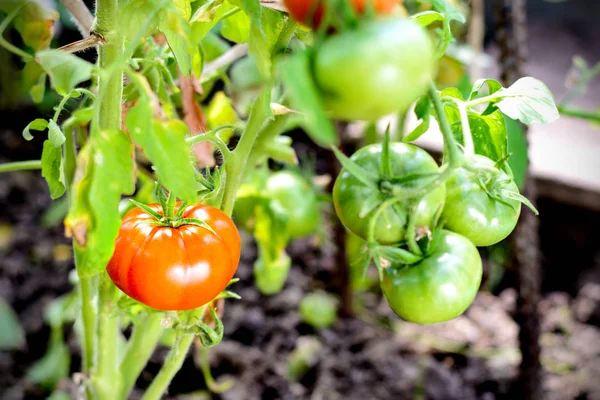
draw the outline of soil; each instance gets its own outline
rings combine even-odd
[[[481,292],[473,305],[465,315],[448,323],[426,327],[405,323],[396,318],[378,292],[359,293],[355,297],[356,317],[337,320],[332,328],[315,330],[301,321],[298,306],[305,293],[316,290],[336,291],[334,250],[330,242],[316,248],[309,239],[295,241],[288,249],[294,263],[285,288],[279,295],[264,297],[254,288],[251,268],[256,251],[251,238],[244,234],[244,251],[237,275],[240,279],[233,289],[243,297],[240,301],[228,300],[224,317],[225,337],[222,343],[209,351],[210,366],[217,381],[233,379],[234,387],[222,394],[209,394],[195,357],[191,354],[170,387],[169,398],[238,400],[269,399],[353,400],[376,399],[513,399],[519,397],[512,390],[520,357],[517,342],[518,328],[512,317],[515,294],[512,288],[512,273],[508,269],[493,293]],[[599,215],[541,200],[542,238],[547,269],[543,304],[543,362],[546,370],[544,385],[547,399],[600,399],[600,382],[591,378],[600,374],[600,269],[594,227]],[[26,372],[44,353],[51,332],[43,319],[43,308],[53,299],[71,289],[68,276],[73,266],[59,221],[46,227],[42,222],[50,204],[44,180],[35,171],[3,174],[0,183],[0,224],[4,233],[0,239],[0,296],[14,308],[26,334],[26,343],[19,351],[0,353],[0,399],[44,399],[50,393],[28,381]],[[0,161],[29,158],[40,150],[38,141],[24,144],[19,136],[3,130]],[[160,347],[140,377],[131,398],[139,398],[157,371],[168,350]],[[306,355],[306,371],[290,380],[288,370],[290,353]],[[80,365],[80,355],[72,328],[65,330],[72,356],[71,373],[78,372]],[[77,389],[69,378],[58,385],[75,396]],[[577,264],[565,268],[568,254],[576,254]]]

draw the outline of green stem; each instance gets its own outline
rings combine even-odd
[[[256,99],[245,130],[242,135],[240,140],[235,149],[231,154],[225,167],[226,178],[222,204],[222,210],[228,215],[232,214],[237,191],[242,181],[243,175],[255,142],[268,115],[268,101],[270,97],[270,88],[266,88]]]
[[[133,387],[137,378],[152,355],[155,348],[164,330],[160,322],[164,314],[158,313],[154,313],[147,316],[140,324],[136,325],[131,336],[127,350],[120,366],[120,371],[122,378],[122,383],[121,398],[124,399],[128,398],[129,394]]]
[[[63,167],[64,181],[66,186],[69,203],[72,199],[72,184],[74,179],[76,168],[76,158],[73,127],[75,120],[70,118],[63,126],[65,137],[65,141],[63,145]]]
[[[451,129],[441,99],[434,82],[431,82],[428,94],[432,101],[437,114],[441,130],[444,140],[444,145],[445,151],[448,157],[448,162],[453,168],[462,162],[462,155]]]
[[[600,113],[594,113],[583,110],[576,109],[563,107],[558,107],[559,111],[562,115],[570,117],[581,118],[579,119],[589,120],[600,124]]]
[[[194,334],[186,334],[177,338],[177,341],[174,347],[172,348],[159,373],[155,378],[143,396],[141,400],[159,400],[167,390],[170,383],[183,364],[194,338]]]
[[[84,373],[89,374],[94,364],[94,356],[96,327],[97,323],[96,318],[96,308],[93,302],[94,292],[94,283],[92,277],[82,277],[80,280],[80,295],[83,330],[83,361],[82,361]],[[75,251],[75,259],[76,265],[78,260],[77,253]]]
[[[26,62],[31,60],[34,57],[17,47],[13,45],[4,38],[4,33],[10,23],[18,13],[28,2],[24,2],[16,7],[0,24],[0,46],[4,47],[7,50],[19,56]]]
[[[69,99],[71,99],[71,93],[70,93],[62,97],[61,101],[57,107],[55,107],[55,112],[53,117],[53,121],[56,122],[57,122],[61,112]]]
[[[458,108],[460,114],[462,129],[463,136],[464,150],[465,155],[470,156],[474,155],[475,151],[474,148],[474,144],[470,127],[468,116],[467,108],[464,102],[457,99],[456,104]]]
[[[98,299],[98,361],[96,373],[93,379],[95,386],[97,396],[99,400],[111,400],[115,399],[119,389],[120,375],[118,371],[118,352],[120,328],[118,315],[116,313],[117,290],[106,273],[100,279],[100,283]]]
[[[235,129],[237,125],[224,125],[204,133],[186,138],[186,142],[191,146],[201,142],[208,141],[214,144],[219,150],[222,153],[224,160],[227,160],[231,153],[227,145],[217,134],[220,131],[226,129]]]
[[[41,169],[42,165],[41,160],[30,160],[28,161],[23,161],[0,164],[0,173],[24,170],[34,170]]]

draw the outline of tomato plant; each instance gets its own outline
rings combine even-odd
[[[382,290],[390,306],[399,316],[408,321],[423,324],[439,323],[454,318],[464,312],[474,299],[480,285],[482,274],[482,262],[476,247],[467,239],[458,234],[447,231],[442,231],[439,239],[418,263],[410,265],[395,265],[385,268],[381,284]]]
[[[107,272],[115,284],[129,296],[151,307],[161,310],[187,310],[197,308],[206,304],[217,296],[226,287],[236,271],[240,255],[240,239],[234,224],[228,216],[218,209],[200,204],[185,208],[179,217],[164,220],[164,214],[159,203],[147,206],[160,215],[160,219],[139,208],[133,209],[125,215],[116,240],[115,251],[107,267]]]
[[[430,176],[438,171],[437,163],[427,152],[414,145],[402,143],[392,143],[389,148],[389,174],[386,178],[383,166],[384,162],[382,157],[383,145],[377,144],[363,147],[349,159],[375,177],[375,185],[367,185],[348,170],[342,170],[335,183],[333,191],[333,199],[336,211],[343,224],[355,234],[364,239],[368,239],[369,222],[374,213],[375,206],[386,199],[392,197],[392,193],[386,191],[385,186],[394,180],[392,175],[407,178],[413,182],[407,182],[414,186],[421,178]],[[405,240],[411,207],[415,209],[414,218],[415,226],[429,226],[433,221],[434,216],[443,205],[445,194],[444,186],[442,184],[413,205],[409,199],[401,202],[385,210],[377,221],[374,233],[374,239],[383,244],[393,244]]]
[[[343,167],[333,186],[332,198],[337,217],[358,238],[349,238],[349,257],[360,262],[352,271],[354,282],[374,263],[384,294],[397,315],[422,324],[444,321],[463,313],[475,296],[481,277],[481,261],[474,245],[488,245],[506,237],[514,227],[524,198],[518,193],[505,160],[509,157],[504,116],[527,124],[553,122],[559,115],[546,85],[528,76],[505,88],[495,80],[483,79],[468,87],[436,89],[436,67],[453,41],[452,26],[465,21],[463,15],[446,0],[431,1],[431,9],[403,18],[394,12],[403,1],[383,0],[342,2],[327,10],[321,2],[287,0],[290,14],[262,6],[258,0],[233,1],[97,0],[94,16],[80,0],[63,2],[81,30],[83,39],[59,48],[51,48],[54,22],[60,16],[37,3],[18,0],[0,3],[0,46],[22,62],[23,87],[36,103],[44,100],[46,88],[60,99],[52,115],[32,121],[23,130],[24,139],[45,135],[40,159],[0,165],[0,172],[40,168],[53,200],[66,195],[65,231],[73,241],[77,278],[72,297],[77,299],[84,382],[80,390],[90,400],[126,399],[165,331],[177,337],[157,376],[147,388],[143,400],[161,399],[196,338],[204,350],[223,338],[222,299],[240,297],[228,289],[240,258],[240,238],[230,216],[255,237],[258,253],[254,266],[254,284],[265,295],[281,291],[293,263],[285,249],[291,239],[328,231],[321,222],[318,196],[309,181],[286,166],[299,163],[292,137],[282,134],[300,126],[318,146],[332,150]],[[384,115],[403,120],[412,105],[420,125],[394,141],[388,128],[382,142],[362,147],[348,158],[338,148],[340,136],[334,120],[373,122],[373,129]],[[441,165],[413,142],[430,128],[430,119],[436,118],[445,145]],[[321,310],[321,298],[310,296],[300,309],[315,326],[330,326],[337,308],[331,301]],[[93,47],[99,53],[95,65],[74,54]],[[52,348],[64,352],[67,347],[59,341],[63,325],[55,325]],[[122,331],[130,323],[134,330],[124,347]],[[25,51],[7,40],[19,34]],[[318,28],[313,32],[300,27],[293,19]],[[456,84],[454,73],[450,80],[438,75],[444,85]],[[268,168],[283,164],[287,169],[273,174]],[[16,35],[4,35],[13,26]],[[137,206],[129,210],[129,199]]]

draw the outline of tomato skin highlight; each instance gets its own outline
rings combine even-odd
[[[304,0],[284,0],[284,3],[288,11],[292,18],[301,23],[314,29],[320,25],[324,12],[324,1]],[[373,5],[377,14],[390,14],[398,5],[402,4],[402,0],[373,0]],[[367,0],[352,0],[352,5],[358,14],[363,14],[366,8]],[[312,13],[312,19],[310,18]]]
[[[361,218],[360,213],[365,203],[374,193],[374,189],[363,184],[346,170],[342,170],[335,182],[333,192],[333,200],[336,213],[345,227],[362,239],[368,240],[369,221],[374,211],[372,211]],[[390,156],[392,173],[396,176],[401,176],[409,174],[437,173],[439,169],[434,159],[424,150],[414,145],[401,143],[390,143]],[[374,235],[376,241],[382,244],[392,244],[397,243],[405,239],[405,233],[408,220],[409,200],[398,203],[396,208],[387,208],[376,223]],[[422,198],[416,206],[416,226],[429,226],[438,208],[443,206],[445,195],[445,187],[441,185]],[[379,173],[382,154],[382,144],[373,144],[361,148],[349,158],[363,168],[375,174]]]
[[[480,286],[482,275],[482,261],[476,247],[466,238],[456,233],[448,231],[443,231],[438,245],[417,264],[400,267],[391,267],[385,268],[381,285],[383,293],[393,311],[402,318],[408,321],[420,324],[431,324],[447,321],[460,315],[467,309],[474,299]]]
[[[476,173],[460,167],[446,182],[447,193],[446,204],[442,216],[446,228],[464,236],[478,246],[489,246],[499,242],[507,237],[514,229],[518,221],[521,205],[519,201],[507,199],[502,202],[490,196],[478,182]],[[493,160],[476,154],[473,159],[466,161],[475,166],[482,166],[495,169]],[[498,175],[494,179],[494,183],[500,180],[507,180],[511,182],[504,189],[518,193],[518,188],[515,182],[503,171],[496,169]]]
[[[288,216],[288,232],[291,238],[297,238],[304,237],[313,233],[316,229],[320,220],[320,211],[317,198],[310,184],[303,177],[296,173],[286,170],[272,174],[266,182],[266,188],[270,197],[279,203],[286,212]]]
[[[412,20],[395,18],[387,18],[368,22],[354,30],[341,32],[328,38],[316,52],[314,63],[314,74],[315,82],[322,92],[323,102],[332,117],[344,120],[360,120],[373,121],[395,112],[405,112],[420,96],[424,95],[434,74],[434,49],[428,33],[418,24]]]
[[[201,204],[186,207],[183,218],[194,218],[204,221],[215,231],[216,235],[201,226],[188,224],[176,228],[156,225],[151,222],[156,220],[143,210],[136,208],[128,212],[123,218],[123,222],[116,240],[115,252],[107,267],[108,274],[118,288],[134,299],[150,307],[161,310],[187,310],[197,308],[213,300],[227,285],[235,273],[240,257],[240,239],[236,228],[231,219],[219,209]],[[153,204],[149,207],[163,215],[160,204]]]

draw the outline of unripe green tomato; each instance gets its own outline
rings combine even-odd
[[[317,51],[314,64],[314,72],[317,85],[322,91],[325,105],[332,117],[345,120],[361,120],[374,121],[388,114],[407,111],[413,102],[425,93],[430,82],[434,75],[434,49],[428,33],[417,23],[409,19],[385,18],[368,22],[356,29],[342,32],[327,39]]]
[[[406,266],[392,266],[384,269],[383,278],[381,285],[383,293],[393,311],[402,318],[408,321],[420,324],[430,324],[442,322],[455,318],[461,314],[467,309],[474,299],[480,286],[482,274],[482,262],[476,247],[466,238],[456,233],[448,231],[443,231],[440,240],[424,258],[423,260],[415,264]]]
[[[291,265],[291,258],[283,252],[278,259],[267,264],[263,258],[259,256],[254,265],[254,271],[255,285],[262,294],[267,295],[273,295],[279,293],[285,284]]]
[[[300,310],[301,316],[304,322],[316,328],[326,328],[332,326],[337,318],[337,300],[332,295],[322,292],[314,292],[305,296],[300,305]]]
[[[374,212],[373,210],[361,218],[360,215],[366,202],[376,194],[374,189],[365,185],[343,168],[335,182],[333,192],[333,200],[336,212],[345,227],[361,238],[368,240],[369,221]],[[414,174],[436,174],[439,169],[434,159],[424,150],[414,145],[401,143],[390,143],[390,153],[391,169],[394,176],[402,176]],[[410,200],[397,203],[396,207],[388,207],[382,214],[375,226],[374,236],[376,241],[382,244],[393,244],[404,240],[409,217]],[[429,226],[439,208],[443,206],[445,195],[445,186],[440,185],[418,201],[415,208],[416,216],[415,221],[417,226]],[[382,152],[382,144],[373,144],[361,148],[349,158],[359,166],[375,175],[379,175]]]
[[[266,183],[266,192],[269,197],[278,202],[286,212],[288,216],[288,231],[290,238],[296,238],[303,237],[315,232],[320,219],[320,212],[317,197],[311,185],[308,181],[298,174],[293,172],[284,170],[273,174],[269,177]]]
[[[485,167],[495,172],[489,173],[487,178],[478,179],[477,172],[464,168],[460,168],[446,181],[447,194],[445,207],[441,218],[447,229],[458,233],[466,237],[477,246],[490,246],[506,238],[514,229],[518,221],[521,205],[519,201],[506,198],[500,200],[491,195],[502,196],[499,189],[519,193],[518,188],[515,182],[503,171],[496,169],[492,160],[480,155],[476,155],[471,159],[466,161],[471,167]]]

